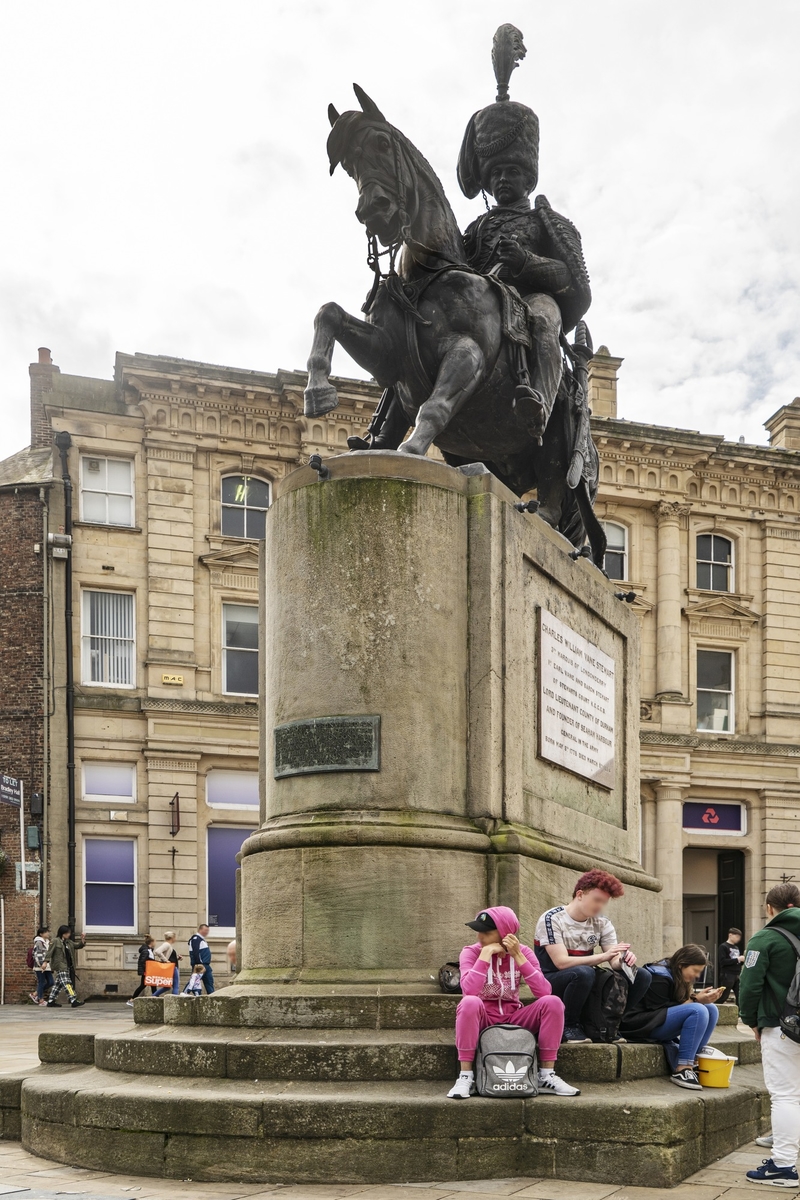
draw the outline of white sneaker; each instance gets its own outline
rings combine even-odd
[[[539,1093],[543,1095],[550,1094],[565,1097],[572,1097],[580,1094],[580,1089],[574,1087],[566,1082],[553,1072],[546,1075],[539,1074],[537,1084]]]
[[[773,1148],[773,1135],[771,1133],[755,1138],[755,1142],[758,1146],[771,1149]]]
[[[461,1073],[457,1079],[454,1085],[447,1094],[448,1098],[466,1099],[475,1094],[475,1090],[474,1075],[470,1074]]]
[[[132,1007],[134,1006],[134,1002],[133,1000],[129,1000],[126,1002],[127,1006]]]

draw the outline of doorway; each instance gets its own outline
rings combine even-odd
[[[703,946],[709,957],[709,969],[704,977],[707,984],[713,983],[717,974],[717,951],[732,926],[743,930],[745,944],[748,935],[744,925],[745,903],[745,875],[744,852],[736,850],[717,850],[712,847],[692,847],[684,850],[683,877],[683,931],[685,943],[691,942]]]

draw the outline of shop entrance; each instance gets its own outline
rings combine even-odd
[[[736,850],[717,850],[702,847],[684,849],[683,878],[683,934],[685,943],[691,942],[703,946],[709,955],[710,968],[704,982],[710,983],[717,978],[717,950],[732,926],[742,929],[747,940],[747,932],[744,927],[745,898],[744,885],[744,853]]]

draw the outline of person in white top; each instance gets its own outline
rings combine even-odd
[[[624,892],[623,884],[613,875],[598,868],[584,873],[577,881],[569,904],[551,908],[540,917],[535,932],[535,949],[542,969],[551,984],[554,994],[561,997],[565,1006],[564,1042],[589,1041],[581,1024],[581,1013],[594,981],[594,967],[608,962],[613,970],[621,970],[623,962],[630,966],[635,966],[636,957],[631,951],[629,943],[620,943],[613,925],[605,913],[609,900],[620,897]],[[650,985],[651,975],[646,969],[640,967],[628,992],[628,1006],[636,1006]]]

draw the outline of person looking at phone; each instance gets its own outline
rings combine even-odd
[[[551,984],[553,994],[563,999],[565,1007],[564,1042],[584,1042],[589,1040],[581,1023],[581,1013],[594,983],[596,966],[607,963],[614,971],[623,971],[627,966],[630,980],[627,1009],[638,1004],[650,985],[650,972],[641,968],[633,975],[636,959],[628,942],[619,943],[615,928],[605,912],[610,901],[624,895],[624,888],[619,879],[604,870],[594,869],[583,874],[575,884],[572,900],[568,904],[551,908],[540,917],[535,930],[535,950],[544,974]]]
[[[702,1090],[696,1072],[697,1055],[708,1049],[709,1039],[716,1026],[719,1013],[715,1002],[726,989],[709,987],[693,991],[696,982],[707,968],[708,956],[703,948],[695,944],[686,944],[669,957],[648,966],[651,977],[650,987],[635,1008],[627,1009],[621,1021],[621,1031],[632,1041],[654,1040],[664,1043],[671,1043],[678,1039],[677,1062],[670,1079],[676,1086],[692,1090]]]

